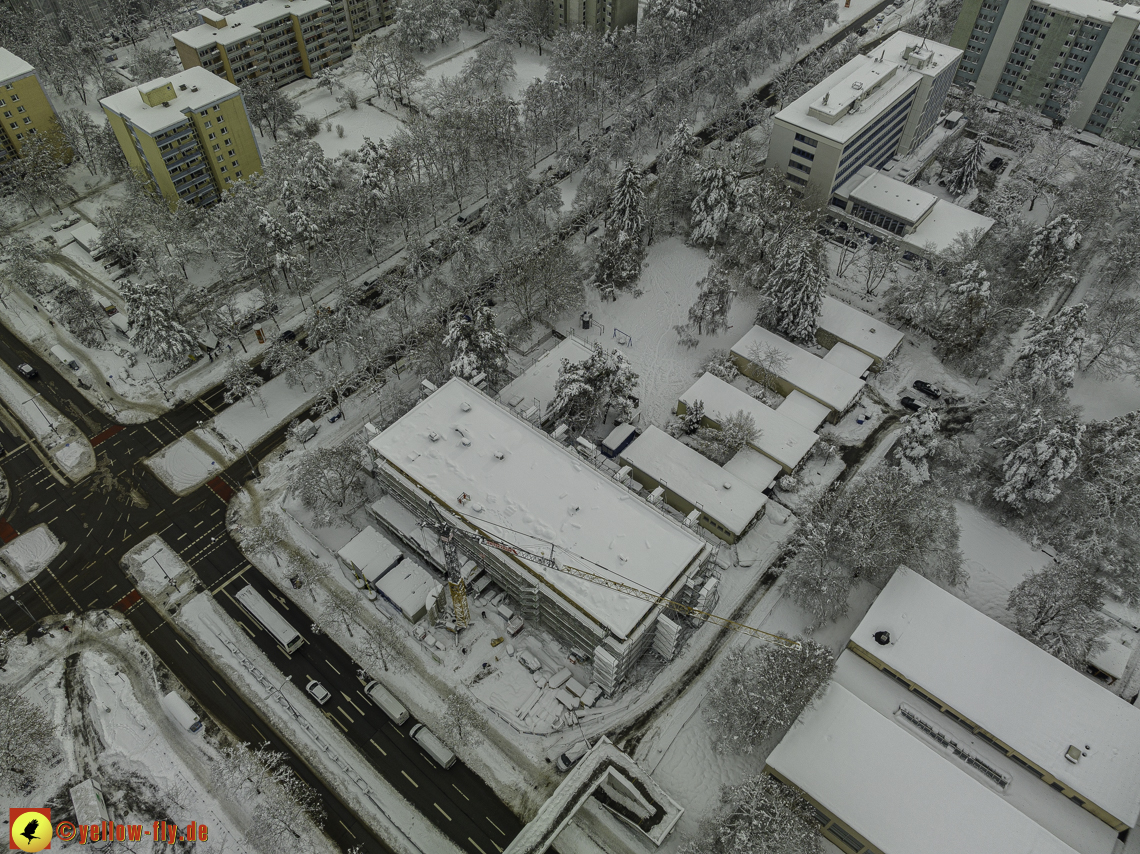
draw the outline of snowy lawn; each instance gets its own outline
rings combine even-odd
[[[0,548],[0,559],[12,573],[4,574],[0,584],[7,592],[11,592],[43,570],[62,550],[63,546],[46,524],[39,524],[27,530]]]
[[[1090,372],[1078,372],[1073,385],[1069,392],[1070,402],[1083,407],[1082,418],[1087,421],[1110,419],[1140,409],[1140,383],[1126,376],[1112,381],[1100,380]]]
[[[146,461],[153,474],[175,494],[183,494],[192,491],[205,481],[222,472],[232,462],[224,454],[216,450],[199,436],[197,430],[177,440]]]
[[[955,502],[961,534],[960,546],[963,554],[963,564],[969,574],[969,581],[965,589],[946,588],[973,607],[1002,624],[1012,628],[1013,624],[1006,605],[1010,591],[1027,575],[1042,568],[1052,562],[1052,557],[1044,551],[1034,549],[1012,531],[999,525],[968,504]]]
[[[95,454],[89,441],[77,427],[6,365],[0,365],[0,398],[45,451],[53,457],[62,471],[73,480],[77,481],[89,474],[95,468]]]
[[[729,328],[717,336],[701,336],[699,347],[691,349],[682,348],[673,327],[688,322],[688,310],[697,296],[696,284],[708,271],[711,262],[704,251],[686,245],[680,238],[673,237],[649,247],[647,262],[638,285],[645,293],[639,298],[624,293],[615,301],[603,301],[596,288],[587,287],[585,304],[563,315],[555,325],[558,329],[570,331],[589,343],[620,349],[640,376],[641,413],[644,427],[651,423],[663,426],[675,409],[678,396],[695,381],[698,371],[713,349],[728,349],[751,327],[755,309],[754,302],[747,296],[738,294],[729,315]],[[584,308],[593,312],[593,329],[581,331],[579,316]]]

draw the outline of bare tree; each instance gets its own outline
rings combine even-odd
[[[11,685],[0,685],[0,769],[4,770],[0,777],[0,788],[7,789],[14,795],[20,792],[27,782],[35,778],[39,771],[49,764],[57,753],[55,725],[44,709],[32,702]]]

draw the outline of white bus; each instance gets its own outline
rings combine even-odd
[[[180,724],[191,732],[196,732],[202,728],[202,722],[182,697],[175,692],[171,692],[163,697],[162,703],[167,710]]]
[[[250,586],[248,585],[235,594],[235,599],[265,630],[271,634],[286,652],[292,654],[304,643],[304,638],[262,597]]]

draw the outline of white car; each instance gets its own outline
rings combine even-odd
[[[331,694],[318,680],[312,680],[305,687],[306,692],[320,705],[324,705],[331,698]]]

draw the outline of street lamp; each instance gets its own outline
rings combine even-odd
[[[250,466],[251,472],[256,480],[259,476],[259,474],[256,466],[248,450],[241,441],[234,437],[230,437],[233,441],[239,445],[244,453]]]
[[[62,438],[56,429],[54,423],[44,412],[36,400],[36,398],[42,397],[42,393],[37,393],[30,398],[24,401],[21,405],[25,405],[29,402],[34,402],[37,409],[57,438],[62,439]]]
[[[37,620],[27,607],[18,599],[14,593],[9,596],[29,617],[32,620],[33,626],[36,624]]]
[[[147,560],[154,560],[156,564],[168,580],[171,586],[174,586],[177,591],[179,588],[177,582],[168,574],[163,566],[157,559],[157,555],[152,555],[147,558]]]

